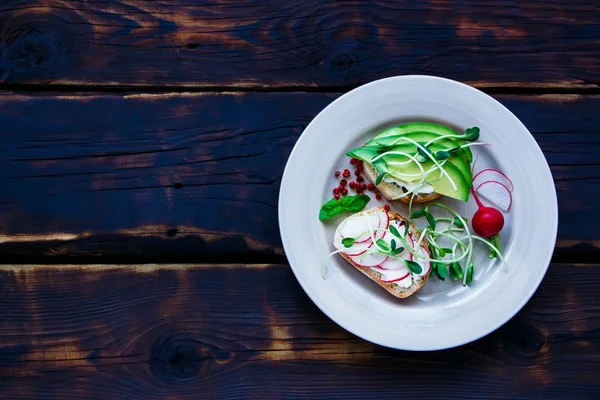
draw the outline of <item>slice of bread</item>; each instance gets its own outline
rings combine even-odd
[[[412,284],[410,287],[402,287],[394,283],[389,283],[381,281],[381,275],[376,269],[360,267],[346,255],[342,253],[339,253],[342,257],[357,269],[391,294],[398,298],[406,298],[418,291],[426,282],[431,272],[431,267],[426,274],[419,277],[411,274]],[[405,223],[410,223],[404,217],[397,213],[393,212],[387,212],[391,222],[394,220],[402,221]],[[349,218],[359,215],[364,215],[368,213],[386,212],[382,207],[378,206],[362,212],[355,214]],[[411,222],[410,231],[413,235],[417,235],[414,226]]]
[[[377,188],[389,202],[391,201],[407,192],[407,189],[393,182],[386,182],[382,181],[379,185],[376,185]],[[430,194],[426,194],[420,193],[414,196],[413,203],[424,203],[435,200],[441,196],[440,194],[434,192]],[[366,162],[364,162],[364,174],[375,184],[378,175],[376,170],[373,165]],[[412,196],[410,195],[397,199],[409,205]]]

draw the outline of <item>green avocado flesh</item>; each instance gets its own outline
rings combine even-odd
[[[425,182],[431,185],[437,193],[464,201],[468,200],[470,190],[472,186],[472,173],[470,165],[472,158],[472,153],[468,147],[456,149],[466,143],[455,130],[437,124],[417,122],[389,128],[380,132],[363,146],[350,151],[346,154],[373,165],[380,174],[385,173],[394,178],[406,182],[420,181],[423,177],[423,172],[435,168],[425,177]],[[433,155],[440,151],[449,151],[450,155],[447,159],[437,159],[437,163],[441,165],[446,174],[443,174],[429,157],[425,158],[419,151],[416,143],[425,148]],[[415,157],[419,165],[410,157]],[[454,187],[449,178],[454,182]]]

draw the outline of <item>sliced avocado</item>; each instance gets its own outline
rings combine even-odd
[[[427,180],[437,193],[463,201],[467,201],[469,197],[469,194],[472,183],[471,181],[467,181],[461,172],[452,164],[446,163],[444,166],[444,170],[452,180],[456,187],[456,191],[448,178],[448,177],[439,170],[434,171],[428,176]],[[405,180],[401,175],[397,176],[393,174],[389,174],[397,179]]]
[[[369,162],[375,157],[381,154],[385,149],[375,146],[362,146],[364,147],[359,147],[352,150],[346,153],[348,156],[364,161]]]
[[[465,141],[458,138],[445,136],[455,136],[460,135],[455,131],[442,125],[430,123],[410,123],[386,129],[382,131],[365,144],[371,146],[378,145],[384,147],[403,143],[402,137],[406,137],[418,142],[428,142],[431,140],[437,139],[436,143],[443,145],[449,148],[457,147],[466,143]],[[464,148],[459,151],[462,157],[470,164],[472,161],[472,151],[468,148]],[[437,138],[444,136],[444,139]]]

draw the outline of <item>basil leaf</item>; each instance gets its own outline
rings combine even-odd
[[[447,277],[449,273],[447,268],[444,264],[440,263],[433,263],[435,266],[434,272],[437,277],[441,280],[444,281],[446,277]]]
[[[458,262],[454,262],[450,264],[450,273],[453,280],[460,279],[464,277],[462,268]]]
[[[454,225],[460,228],[464,228],[464,225],[461,220],[457,217],[455,217],[453,221]]]
[[[355,242],[355,238],[345,238],[341,240],[341,243],[347,248],[351,247],[354,243]]]
[[[389,231],[395,236],[398,238],[402,238],[399,233],[396,227],[392,225],[389,226]]]
[[[381,174],[377,176],[375,183],[375,185],[379,185],[384,177],[385,177],[386,173],[381,173]]]
[[[417,263],[411,260],[404,260],[410,272],[418,274],[422,272],[422,267]]]
[[[442,150],[440,150],[436,152],[434,156],[436,160],[444,160],[449,158],[450,157],[450,153],[448,151]]]
[[[466,283],[467,285],[471,283],[473,279],[473,274],[474,270],[472,262],[467,269],[466,276]]]
[[[501,251],[500,246],[500,235],[499,233],[497,234],[492,236],[489,240],[491,243],[493,245],[499,250]],[[491,248],[489,248],[490,253],[489,256],[490,258],[494,258],[498,257],[498,255],[495,250],[494,250]]]
[[[432,214],[428,212],[425,212],[425,216],[427,220],[429,225],[434,232],[436,228],[436,221]]]
[[[342,213],[344,210],[339,200],[333,198],[325,203],[321,208],[319,214],[319,218],[321,221],[329,219],[337,215]]]
[[[414,219],[422,217],[424,214],[425,216],[425,210],[423,209],[422,209],[414,211],[410,216],[410,219]]]
[[[476,141],[480,136],[480,128],[478,127],[471,127],[473,128],[468,128],[465,132],[464,136],[464,140],[469,141]]]
[[[344,197],[338,200],[334,198],[326,202],[321,208],[319,214],[319,218],[321,221],[326,220],[345,212],[349,212],[354,213],[362,210],[370,200],[369,196],[362,194]]]
[[[378,239],[376,242],[376,243],[383,251],[388,252],[390,251],[390,248],[387,242],[382,239]]]
[[[395,239],[392,239],[390,245],[391,243],[391,251],[394,251],[396,248],[396,243]]]

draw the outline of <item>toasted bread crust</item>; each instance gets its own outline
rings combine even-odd
[[[398,298],[406,298],[418,291],[426,282],[431,272],[431,268],[430,266],[428,273],[422,276],[417,278],[410,277],[413,281],[412,285],[407,288],[401,287],[393,283],[383,282],[381,279],[381,275],[375,270],[371,268],[366,268],[359,266],[346,255],[342,253],[339,253],[342,257],[361,272],[387,291],[394,296]],[[407,219],[398,213],[392,212],[387,212],[389,216],[390,220],[398,220],[407,223]],[[383,212],[386,212],[383,208],[378,206],[367,211],[375,210]],[[408,222],[411,224],[411,231],[414,232],[416,228],[412,223]]]
[[[399,188],[387,182],[380,182],[380,184],[375,186],[379,190],[388,201],[394,201],[393,199],[399,195]],[[420,193],[414,196],[413,200],[413,204],[422,203],[426,203],[438,199],[441,195],[434,192],[430,194],[426,194]],[[367,177],[375,184],[377,177],[377,173],[375,169],[371,166],[365,162],[364,167],[364,172]],[[412,196],[405,196],[397,200],[404,202],[405,204],[409,204]]]

